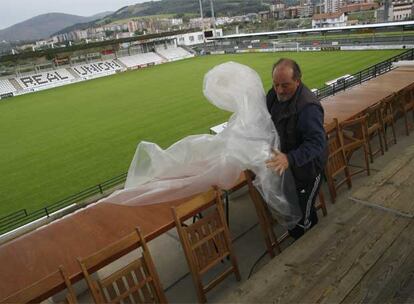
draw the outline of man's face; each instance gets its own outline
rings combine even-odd
[[[276,68],[273,72],[273,86],[279,101],[286,101],[293,97],[301,81],[293,79],[293,69],[290,67],[281,65]]]

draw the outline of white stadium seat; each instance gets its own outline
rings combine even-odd
[[[191,57],[194,57],[194,55],[187,51],[182,48],[178,47],[173,47],[175,48],[166,48],[168,49],[161,48],[156,50],[156,52],[162,56],[170,61],[173,61]]]
[[[98,61],[98,62],[82,64],[71,67],[72,70],[80,77],[84,79],[88,79],[100,77],[110,75],[115,73],[118,71],[126,69],[120,65],[116,60],[107,60],[105,61]]]
[[[16,89],[11,83],[8,79],[1,79],[0,82],[0,95],[4,95],[9,94],[16,92]]]
[[[18,83],[23,89],[23,91],[29,90],[34,91],[32,90],[45,89],[55,87],[64,84],[69,83],[74,80],[74,76],[65,69],[59,69],[46,72],[29,74],[30,75],[20,76],[15,78]]]
[[[143,67],[147,65],[163,63],[162,62],[166,60],[163,60],[160,56],[153,52],[150,52],[146,53],[142,53],[130,56],[123,57],[119,57],[118,60],[122,63],[129,68],[139,67]]]

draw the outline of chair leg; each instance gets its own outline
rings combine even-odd
[[[395,124],[393,120],[392,122],[392,126],[391,124],[392,128],[392,132],[394,141],[394,144],[397,144],[397,140],[395,128]]]
[[[404,122],[405,122],[406,135],[409,136],[409,124],[407,114],[404,108],[403,109]]]
[[[336,200],[336,191],[334,183],[332,179],[332,177],[329,177],[331,176],[327,174],[327,179],[328,187],[331,199],[331,203],[334,204]]]
[[[382,131],[384,130],[380,129],[376,132],[378,132],[378,135],[380,147],[381,155],[384,155],[384,151],[383,136]]]
[[[269,231],[270,238],[272,243],[272,247],[275,247],[279,253],[281,253],[281,249],[279,245],[279,241],[275,234],[274,235],[273,227],[276,222],[273,218],[267,204],[265,204],[263,205],[264,209],[265,217],[267,227]]]
[[[369,177],[370,173],[369,159],[368,156],[369,152],[366,143],[364,146],[364,153],[366,168],[367,174]]]
[[[388,127],[386,123],[383,123],[382,126],[382,134],[384,142],[385,151],[388,151],[388,147],[387,132],[387,127]]]
[[[224,194],[225,208],[225,212],[227,225],[229,228],[229,195],[228,191],[224,190],[223,189]]]
[[[254,187],[253,183],[251,181],[250,177],[248,177],[248,184],[249,194],[254,204],[258,218],[258,221],[262,231],[264,237],[267,250],[271,258],[275,258],[275,254],[272,242],[277,242],[276,236],[274,234],[272,227],[269,228],[268,220],[264,211],[264,205],[265,203],[258,192]]]
[[[320,189],[319,192],[318,196],[321,209],[322,209],[323,216],[327,216],[327,209],[326,207],[324,195],[322,189]]]
[[[374,159],[373,161],[373,155],[371,143],[371,136],[369,135],[367,135],[367,142],[369,157],[370,158],[370,162],[373,163]]]

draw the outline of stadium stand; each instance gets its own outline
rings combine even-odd
[[[138,54],[131,56],[122,57],[118,58],[119,61],[130,69],[145,67],[149,65],[158,64],[163,63],[165,60],[155,53],[153,52],[147,52],[149,53],[144,53]]]
[[[88,63],[75,66],[69,69],[74,71],[78,76],[84,80],[110,75],[116,73],[117,71],[126,70],[117,60],[108,60],[106,61],[100,61],[92,63]]]
[[[0,99],[13,96],[16,91],[16,89],[8,79],[3,79],[1,80],[0,81]]]
[[[164,49],[166,48],[160,48],[156,50],[157,53],[163,57],[169,60],[169,61],[173,61],[187,58],[194,57],[194,55],[187,51],[182,48],[178,47],[172,47],[174,48],[170,48]]]
[[[59,69],[47,72],[26,75],[24,76],[19,76],[15,78],[18,84],[22,87],[23,91],[18,93],[22,94],[32,91],[35,91],[43,89],[46,89],[58,86],[72,82],[74,80],[74,76],[67,71],[68,70],[61,68],[63,69]]]

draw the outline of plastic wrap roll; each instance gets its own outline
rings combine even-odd
[[[218,135],[195,135],[186,137],[164,150],[154,143],[140,142],[129,169],[125,189],[117,191],[102,201],[111,203],[131,205],[160,203],[165,201],[183,198],[207,190],[214,184],[223,189],[229,188],[235,183],[243,170],[250,169],[256,174],[255,185],[276,216],[279,222],[290,229],[302,218],[291,172],[287,171],[281,176],[266,168],[265,161],[270,158],[271,150],[278,149],[279,139],[276,130],[266,107],[265,95],[261,80],[257,73],[249,67],[233,62],[227,62],[212,69],[204,76],[203,92],[209,101],[221,109],[233,112],[226,128]]]

